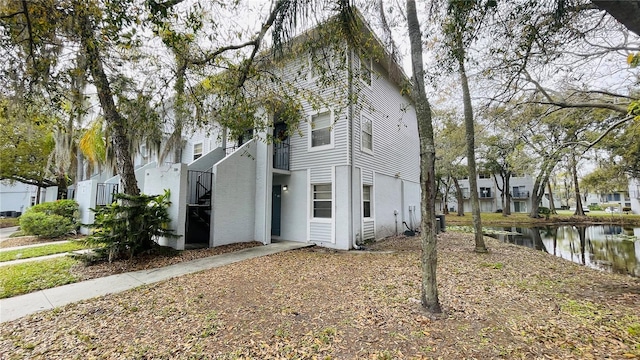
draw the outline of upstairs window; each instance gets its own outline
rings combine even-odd
[[[369,185],[364,185],[362,194],[363,198],[363,217],[366,218],[370,218],[371,216],[371,186]]]
[[[195,160],[201,157],[203,153],[203,143],[197,143],[193,145],[193,160]]]
[[[313,196],[313,218],[332,218],[332,184],[317,184],[312,186]]]
[[[363,151],[371,153],[373,151],[372,144],[372,120],[362,116],[361,127],[361,146]]]
[[[331,146],[332,142],[331,117],[331,113],[329,111],[314,115],[311,118],[311,148],[320,148],[327,147]]]

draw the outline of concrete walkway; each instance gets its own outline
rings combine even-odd
[[[0,248],[0,252],[4,252],[16,250],[24,249],[43,246],[50,245],[62,244],[70,242],[69,240],[61,240],[63,241],[46,242],[28,245],[23,245],[11,247],[4,248]]]
[[[29,262],[42,261],[62,257],[73,254],[79,254],[77,255],[85,254],[94,250],[90,249],[81,249],[83,250],[78,250],[70,252],[66,252],[48,255],[33,257],[29,258],[12,260],[8,261],[0,262],[0,267],[14,265]]]
[[[19,226],[16,226],[14,227],[0,228],[0,242],[3,240],[7,239],[11,236],[10,235],[18,231]]]
[[[48,310],[75,302],[109,294],[122,292],[140,286],[158,282],[183,275],[223,266],[249,259],[301,248],[313,246],[313,244],[283,241],[263,246],[254,247],[238,251],[180,263],[161,268],[137,271],[98,278],[9,298],[0,300],[0,323],[9,321],[44,310]]]

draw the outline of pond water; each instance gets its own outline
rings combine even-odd
[[[640,277],[640,227],[626,227],[611,225],[595,225],[591,226],[577,225],[565,225],[561,226],[528,227],[501,227],[492,229],[512,233],[508,235],[502,234],[490,235],[502,241],[537,249],[574,262],[596,269],[633,276]]]

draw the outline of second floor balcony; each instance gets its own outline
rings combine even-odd
[[[511,195],[512,198],[515,199],[526,199],[530,197],[530,192],[525,190],[520,190],[518,191],[513,191]]]
[[[491,189],[485,188],[480,188],[482,189],[478,192],[479,194],[479,198],[482,199],[490,199],[494,198],[494,195]]]

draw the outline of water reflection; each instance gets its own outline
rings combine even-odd
[[[517,235],[494,235],[500,240],[506,242],[537,249],[592,268],[640,277],[640,228],[624,228],[620,226],[606,225],[592,226],[572,225],[536,227],[529,228],[523,227],[503,227],[494,229],[519,234]]]

